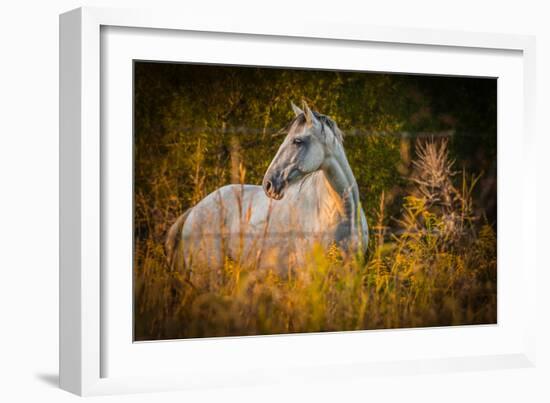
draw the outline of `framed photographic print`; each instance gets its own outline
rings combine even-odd
[[[60,19],[61,153],[60,381],[63,388],[79,394],[99,394],[289,381],[294,377],[328,379],[371,374],[530,366],[534,360],[532,308],[535,287],[528,279],[535,271],[526,234],[533,233],[528,184],[534,169],[528,157],[532,150],[533,38],[521,36],[375,28],[308,22],[301,27],[253,22],[204,20],[153,12],[85,8],[63,14]]]
[[[138,341],[206,337],[483,324],[497,324],[497,78],[411,75],[324,70],[134,61],[134,216],[134,339]],[[304,97],[308,98],[300,108],[291,100]]]

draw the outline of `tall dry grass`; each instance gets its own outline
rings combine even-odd
[[[334,245],[326,250],[318,246],[312,251],[306,264],[285,277],[241,265],[227,259],[215,282],[206,289],[196,287],[185,272],[171,270],[166,262],[161,235],[165,229],[157,228],[159,215],[170,226],[177,200],[170,199],[171,206],[164,211],[151,210],[136,194],[136,206],[157,215],[151,222],[147,238],[136,240],[134,261],[135,339],[140,340],[354,330],[495,323],[497,298],[496,291],[496,235],[493,228],[474,215],[471,193],[478,179],[454,171],[448,155],[446,140],[418,143],[409,193],[405,200],[401,217],[397,218],[399,231],[390,234],[385,226],[384,193],[380,197],[376,223],[371,223],[371,240],[367,259],[347,257]]]

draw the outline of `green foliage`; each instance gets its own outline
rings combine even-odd
[[[239,165],[245,166],[245,183],[259,184],[267,167],[283,139],[284,129],[292,117],[290,101],[300,102],[303,98],[315,109],[334,118],[346,135],[345,148],[360,189],[360,195],[369,223],[375,218],[375,206],[381,193],[385,191],[388,217],[400,214],[407,177],[411,171],[410,156],[414,149],[414,135],[450,130],[462,134],[451,137],[451,155],[474,174],[485,173],[478,197],[489,220],[496,220],[496,114],[496,85],[494,80],[470,79],[346,72],[135,62],[135,146],[134,150],[135,220],[135,236],[142,241],[150,236],[160,239],[167,226],[177,216],[216,188],[240,179]],[[155,225],[149,222],[155,216]]]

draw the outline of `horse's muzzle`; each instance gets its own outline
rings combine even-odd
[[[265,178],[263,182],[263,187],[264,191],[268,197],[273,199],[278,200],[282,199],[284,195],[285,182],[279,179],[274,177]]]

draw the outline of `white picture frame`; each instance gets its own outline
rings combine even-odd
[[[535,365],[535,319],[530,313],[535,311],[535,284],[526,279],[536,277],[534,257],[535,212],[533,196],[526,191],[513,193],[500,185],[504,176],[524,190],[534,188],[535,177],[533,120],[535,83],[534,38],[529,36],[373,27],[305,20],[300,26],[277,21],[204,19],[158,11],[82,8],[60,15],[60,384],[62,388],[80,395],[123,393],[219,386],[233,386],[312,379],[338,379],[384,373],[390,374],[525,367]],[[178,41],[185,40],[186,33],[193,33],[193,40],[209,37],[214,38],[197,46],[189,39],[186,60],[193,51],[193,61],[273,65],[273,52],[246,52],[235,42],[232,47],[236,59],[222,52],[207,52],[218,42],[238,41],[263,46],[328,46],[358,55],[371,46],[390,50],[376,62],[368,62],[369,70],[435,74],[487,75],[502,77],[499,92],[510,97],[499,101],[499,264],[504,260],[503,267],[516,267],[516,272],[502,277],[499,265],[499,301],[498,324],[494,326],[417,329],[251,337],[138,343],[132,343],[128,326],[128,289],[132,276],[115,276],[104,268],[109,265],[105,232],[110,226],[102,209],[120,208],[123,213],[106,216],[124,226],[124,206],[112,207],[110,199],[120,199],[108,183],[114,172],[105,150],[114,147],[124,155],[121,166],[131,167],[131,153],[122,134],[112,135],[115,128],[128,133],[128,82],[123,75],[130,59],[179,60]],[[417,52],[424,60],[403,68],[390,53]],[[355,354],[351,348],[371,342],[399,345],[390,356],[384,347]],[[365,68],[358,57],[344,56],[332,68],[342,68],[357,60],[356,69]],[[521,210],[521,218],[507,226],[506,205]],[[511,149],[522,154],[514,173],[506,168],[513,162],[509,157]],[[113,302],[112,291],[123,289],[119,305]],[[440,63],[434,52],[445,52],[449,57]],[[517,239],[514,251],[501,246],[512,240]],[[112,121],[111,106],[121,113]],[[405,343],[417,346],[418,351],[412,353]],[[168,359],[180,355],[187,360]],[[139,48],[132,37],[139,36]]]

